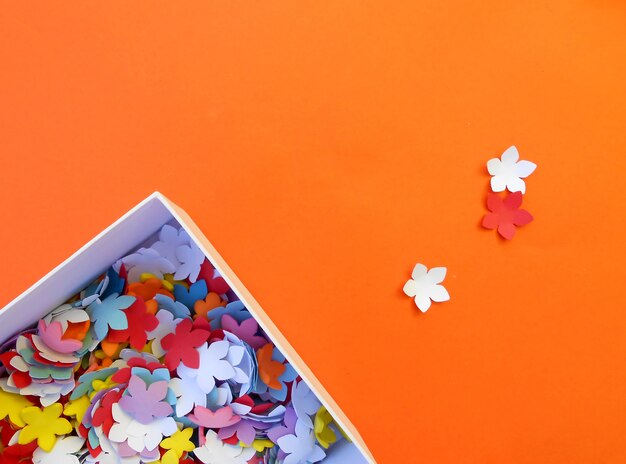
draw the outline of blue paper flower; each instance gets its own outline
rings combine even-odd
[[[131,296],[120,296],[113,294],[104,300],[97,300],[90,304],[86,309],[90,316],[94,333],[97,340],[103,340],[106,336],[110,328],[116,330],[123,330],[128,328],[128,320],[126,314],[122,311],[132,305],[135,301],[135,297]]]
[[[174,296],[177,301],[182,303],[191,310],[193,310],[196,301],[205,299],[208,293],[208,288],[205,280],[201,279],[191,285],[188,290],[184,285],[174,285]]]

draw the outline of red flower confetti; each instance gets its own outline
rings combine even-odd
[[[147,342],[147,333],[155,329],[159,325],[159,320],[152,314],[148,313],[144,301],[140,298],[136,298],[136,301],[128,308],[124,310],[128,321],[128,328],[123,330],[118,330],[110,329],[107,338],[109,342],[120,343],[129,340],[131,346],[137,350],[142,350]]]
[[[498,233],[504,238],[508,240],[512,239],[516,233],[516,228],[530,223],[533,219],[532,215],[526,210],[519,209],[522,203],[522,192],[515,192],[507,195],[504,199],[495,193],[488,193],[487,206],[490,212],[485,215],[482,222],[482,226],[488,229],[497,229]]]
[[[106,434],[108,434],[115,421],[114,421],[112,413],[112,405],[118,403],[124,392],[120,391],[112,390],[101,399],[101,405],[95,412],[93,416],[92,423],[95,427],[101,426]]]
[[[193,369],[199,368],[199,354],[196,349],[208,340],[210,333],[208,330],[197,329],[193,331],[193,325],[191,320],[185,319],[177,325],[175,333],[169,334],[163,338],[161,343],[163,348],[167,351],[164,362],[170,371],[175,370],[181,362],[186,366]]]
[[[222,294],[227,293],[230,289],[229,285],[226,282],[221,276],[217,275],[217,271],[216,271],[208,260],[205,260],[201,266],[200,272],[198,278],[206,280],[207,287],[209,292],[213,292],[218,294]]]

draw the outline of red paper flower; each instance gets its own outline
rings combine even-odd
[[[185,319],[177,325],[175,333],[171,333],[165,336],[161,342],[162,347],[167,351],[164,362],[170,371],[175,370],[181,362],[188,367],[194,369],[199,368],[199,352],[195,349],[205,343],[211,334],[208,330],[198,329],[194,330],[193,325],[191,320]]]
[[[496,193],[488,193],[487,206],[490,212],[485,215],[482,222],[482,226],[488,229],[497,229],[498,233],[504,238],[508,240],[512,239],[516,233],[516,228],[530,223],[533,219],[532,215],[526,210],[519,209],[522,203],[522,192],[514,192],[507,195],[504,199]]]
[[[148,313],[144,302],[141,298],[137,298],[131,306],[124,310],[128,321],[128,328],[123,330],[118,330],[110,329],[106,340],[116,343],[121,343],[129,340],[132,347],[137,350],[142,350],[147,342],[147,333],[155,329],[159,325],[159,320],[152,314]]]
[[[36,441],[25,445],[16,444],[9,446],[7,445],[15,433],[8,421],[4,420],[0,422],[0,438],[1,442],[0,453],[0,464],[16,464],[20,463],[24,464],[32,461],[32,455],[37,446]]]
[[[92,424],[97,427],[102,426],[104,432],[108,435],[114,423],[112,412],[112,405],[118,403],[122,396],[122,391],[112,390],[102,397],[100,406],[93,415]]]
[[[208,260],[205,259],[201,267],[198,279],[205,279],[207,286],[209,292],[213,292],[219,294],[223,294],[229,291],[230,287],[222,277],[217,275],[216,271]]]

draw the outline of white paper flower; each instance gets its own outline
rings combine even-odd
[[[415,299],[415,303],[422,312],[426,312],[431,307],[431,301],[440,302],[446,301],[450,299],[448,292],[440,283],[444,280],[447,269],[444,267],[438,267],[428,270],[423,264],[417,263],[412,273],[412,279],[408,280],[404,286],[403,290],[405,294]]]
[[[511,192],[515,192],[519,191],[525,194],[525,183],[522,179],[527,177],[536,169],[537,165],[529,161],[523,160],[519,161],[519,154],[516,146],[511,146],[501,155],[501,159],[496,158],[490,159],[487,163],[488,172],[492,176],[491,183],[491,187],[494,192],[501,192],[507,189]]]
[[[219,439],[216,432],[208,430],[206,434],[206,441],[204,445],[194,450],[195,455],[203,464],[247,464],[250,459],[254,456],[256,452],[254,448],[250,447],[249,448],[226,444]]]
[[[159,231],[159,240],[153,244],[150,248],[157,251],[160,255],[165,258],[178,268],[181,264],[176,255],[177,248],[184,245],[189,245],[190,241],[190,238],[186,231],[182,228],[178,229],[170,225],[166,225]]]
[[[120,408],[118,403],[112,405],[112,414],[115,422],[109,433],[109,438],[112,442],[119,443],[126,441],[131,448],[139,453],[146,449],[150,451],[155,449],[164,437],[170,436],[178,430],[176,423],[172,417],[167,417],[156,419],[148,424],[143,424],[133,418]]]
[[[174,279],[179,280],[183,280],[187,278],[193,283],[196,281],[201,270],[201,266],[205,259],[205,255],[195,243],[193,241],[188,245],[179,246],[176,250],[176,257],[181,263],[176,270],[174,275]]]
[[[193,410],[195,406],[207,407],[207,394],[199,386],[197,382],[197,378],[184,375],[181,375],[180,378],[173,378],[170,382],[170,388],[174,393],[177,398],[176,407],[176,414],[179,418],[185,416]]]
[[[316,444],[314,432],[305,424],[298,419],[295,429],[295,435],[288,434],[278,439],[278,445],[287,455],[283,464],[297,464],[314,463],[320,461],[326,457],[325,452]]]
[[[197,349],[200,359],[198,369],[192,369],[181,363],[177,368],[177,372],[180,377],[196,378],[198,385],[207,395],[215,388],[216,384],[215,380],[226,381],[235,377],[236,372],[228,360],[228,356],[230,351],[230,344],[227,340],[215,341],[209,345],[206,342]]]
[[[156,250],[143,248],[134,253],[121,259],[126,266],[128,273],[128,280],[132,283],[140,281],[141,274],[146,273],[151,273],[161,280],[165,274],[176,272],[176,267],[170,261],[160,255]]]
[[[61,463],[66,464],[79,464],[79,460],[76,455],[83,447],[85,440],[79,437],[73,436],[69,436],[57,439],[56,443],[50,452],[43,451],[40,447],[36,449],[33,454],[33,464],[57,464]]]
[[[298,383],[294,382],[292,390],[292,403],[299,421],[311,429],[313,429],[313,424],[311,416],[314,416],[319,409],[321,404],[316,395],[310,389],[304,380],[302,380]]]

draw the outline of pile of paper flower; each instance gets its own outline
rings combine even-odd
[[[256,463],[311,463],[323,460],[327,448],[345,436],[328,412],[271,341],[200,250],[184,231],[165,225],[152,245],[117,261],[105,275],[40,320],[37,325],[0,345],[0,463],[70,464],[74,463],[105,464],[175,463],[233,464]]]

